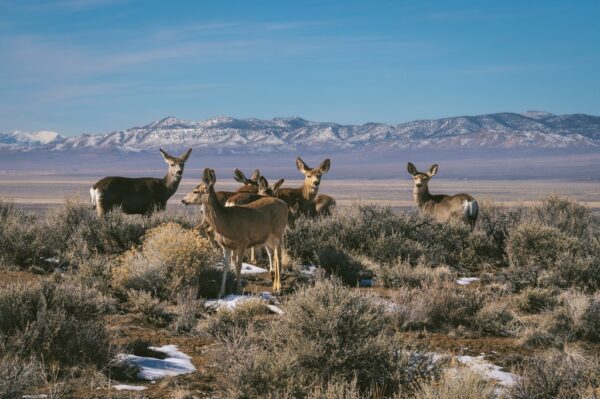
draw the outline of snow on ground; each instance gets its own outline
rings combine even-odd
[[[124,390],[141,391],[146,389],[146,387],[142,386],[132,385],[120,384],[116,384],[118,385],[113,385],[112,388],[118,390]]]
[[[268,272],[268,270],[248,263],[242,263],[242,267],[241,272],[242,275],[247,274],[255,274],[264,273]]]
[[[466,356],[457,356],[457,360],[468,367],[473,371],[483,375],[488,378],[498,381],[502,385],[506,387],[514,385],[517,381],[519,377],[516,375],[508,372],[502,371],[500,367],[485,360],[483,355],[474,357],[465,355]]]
[[[472,282],[479,281],[480,279],[476,277],[461,277],[456,280],[456,283],[460,285],[468,285],[472,283]]]
[[[120,354],[119,358],[130,364],[138,366],[140,370],[136,376],[140,379],[153,381],[159,379],[169,376],[175,376],[194,372],[196,369],[191,362],[191,357],[178,350],[176,345],[167,345],[160,347],[149,347],[149,349],[167,354],[166,359],[160,359],[149,357],[145,357],[128,354]]]
[[[240,304],[249,300],[257,299],[265,301],[267,304],[267,308],[272,312],[278,314],[284,314],[283,310],[276,305],[272,304],[273,302],[278,303],[272,294],[268,292],[262,292],[260,296],[248,295],[241,295],[231,294],[217,300],[209,300],[205,301],[205,306],[214,308],[216,309],[224,307],[229,309],[233,309]]]

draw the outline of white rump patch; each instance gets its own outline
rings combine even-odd
[[[475,200],[471,201],[467,200],[464,200],[462,204],[463,211],[463,215],[470,218],[475,216],[478,212],[478,205],[476,201]]]

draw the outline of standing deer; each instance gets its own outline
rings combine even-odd
[[[242,184],[242,186],[235,191],[239,193],[244,192],[257,193],[259,189],[259,184],[260,172],[257,168],[248,180],[242,171],[236,168],[234,172],[234,180]]]
[[[470,225],[472,230],[478,218],[478,204],[474,197],[468,194],[464,193],[453,195],[444,195],[446,194],[433,195],[429,193],[428,182],[438,171],[438,164],[432,165],[427,173],[418,172],[414,164],[408,162],[407,167],[408,173],[412,175],[414,179],[413,195],[418,208],[425,214],[433,216],[438,222],[445,222],[451,219],[461,220]]]
[[[276,196],[284,201],[290,209],[296,208],[299,214],[305,215],[310,217],[314,217],[325,210],[329,211],[330,207],[335,204],[335,200],[331,197],[327,196],[323,196],[322,203],[318,206],[316,201],[322,175],[329,171],[330,167],[330,159],[325,159],[318,168],[309,168],[299,156],[296,160],[296,165],[298,169],[305,177],[303,186],[299,188],[280,188]]]
[[[149,215],[155,210],[164,210],[168,200],[177,190],[183,174],[185,164],[192,150],[191,148],[179,157],[173,157],[161,149],[159,150],[168,166],[167,174],[162,179],[147,177],[139,178],[117,177],[113,176],[104,178],[95,183],[90,190],[91,202],[99,217],[116,207],[121,207],[123,212],[127,214],[138,214]]]
[[[225,262],[219,296],[222,297],[225,291],[226,276],[231,262],[232,250],[234,255],[237,277],[237,292],[241,292],[241,272],[243,255],[248,247],[264,244],[270,248],[274,254],[273,290],[277,292],[281,290],[280,273],[280,258],[282,241],[287,226],[288,208],[284,201],[270,197],[265,197],[246,205],[225,207],[214,192],[214,186],[216,179],[214,170],[206,168],[203,174],[202,183],[181,200],[185,205],[198,204],[203,204],[206,219],[214,231],[217,242],[223,247]]]

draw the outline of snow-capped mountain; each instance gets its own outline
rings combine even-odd
[[[522,114],[512,113],[501,113],[416,121],[393,125],[377,123],[368,123],[361,125],[346,125],[308,121],[301,118],[275,118],[271,120],[239,119],[223,116],[197,122],[170,117],[142,126],[105,134],[64,137],[52,132],[0,134],[0,150],[17,151],[45,150],[50,151],[143,151],[163,148],[175,151],[190,147],[199,150],[230,153],[266,153],[270,152],[340,150],[355,151],[363,149],[382,150],[414,148],[535,148],[600,147],[600,117],[582,114],[556,115],[546,112],[530,111]]]

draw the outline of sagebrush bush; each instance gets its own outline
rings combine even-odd
[[[247,328],[260,316],[265,315],[269,313],[266,302],[260,299],[250,299],[244,301],[231,309],[227,307],[221,307],[214,313],[201,322],[198,328],[202,331],[207,332],[213,336],[220,339],[235,338],[235,335]]]
[[[597,359],[589,360],[575,351],[551,351],[542,356],[535,356],[525,361],[519,373],[522,377],[517,382],[509,391],[510,397],[517,399],[528,399],[532,398],[549,399],[561,399],[582,398],[586,397],[593,398],[593,392],[600,387],[600,365]]]
[[[438,223],[431,218],[418,213],[397,214],[390,208],[366,205],[355,205],[345,209],[336,209],[330,217],[316,219],[299,218],[296,222],[296,227],[287,234],[286,248],[291,256],[305,262],[317,263],[316,254],[329,246],[355,255],[366,256],[380,263],[389,264],[401,261],[407,261],[414,265],[419,262],[432,266],[443,264],[451,266],[472,267],[483,261],[494,261],[494,257],[499,256],[493,248],[493,243],[484,235],[477,233],[472,234],[469,227],[461,223]]]
[[[106,366],[112,357],[113,348],[101,316],[113,310],[113,301],[95,290],[71,283],[41,282],[43,283],[15,284],[0,289],[0,336],[4,350],[17,353],[21,356],[38,356],[48,363],[55,362],[63,366],[95,365],[100,368]]]
[[[381,282],[384,287],[393,288],[403,287],[416,288],[429,285],[436,281],[453,281],[457,276],[446,266],[441,266],[433,268],[422,264],[414,266],[405,261],[399,261],[390,265],[384,265],[379,269],[378,276]]]
[[[530,313],[537,313],[542,311],[551,310],[555,307],[558,301],[553,290],[544,288],[531,288],[531,287],[523,290],[520,294],[515,297],[515,301],[517,308],[523,312]]]
[[[439,380],[431,380],[420,384],[420,389],[410,398],[419,399],[497,399],[496,388],[494,382],[484,377],[465,368],[459,369],[452,369],[445,371]]]
[[[208,240],[199,236],[195,231],[186,229],[175,223],[168,223],[149,230],[144,237],[141,250],[137,249],[130,250],[121,257],[120,267],[114,269],[113,274],[114,285],[117,289],[147,291],[160,298],[174,301],[178,292],[187,288],[198,286],[204,271],[214,266],[219,257]]]
[[[307,397],[314,383],[325,385],[333,381],[337,383],[354,381],[361,392],[377,387],[381,390],[394,392],[400,386],[406,386],[428,370],[423,364],[432,362],[426,355],[418,359],[405,355],[399,342],[387,334],[388,322],[385,305],[374,298],[346,288],[338,283],[320,280],[312,287],[301,289],[287,302],[286,313],[260,331],[250,328],[225,344],[221,349],[231,354],[221,366],[228,374],[223,384],[231,397],[264,397],[269,394],[273,397]]]
[[[38,240],[39,236],[35,216],[14,208],[14,206],[0,201],[0,260],[11,265],[23,266],[40,264],[40,258],[50,256],[51,252],[43,245]]]
[[[394,313],[401,328],[410,330],[425,327],[434,328],[466,326],[470,326],[474,320],[474,316],[483,306],[483,294],[477,290],[470,289],[456,285],[453,281],[434,281],[433,283],[417,288],[400,287],[395,294],[394,301]]]
[[[517,290],[530,286],[536,286],[547,277],[548,273],[554,269],[557,261],[561,259],[568,261],[572,261],[581,255],[581,245],[577,239],[567,235],[556,228],[538,224],[526,222],[518,226],[511,234],[508,240],[506,251],[510,266],[509,275],[514,285]]]
[[[24,391],[42,382],[42,367],[40,363],[32,358],[27,359],[11,354],[0,355],[0,397],[8,399],[17,398],[21,398]]]
[[[515,334],[516,330],[515,319],[517,319],[507,303],[497,301],[493,301],[485,304],[476,314],[472,322],[474,327],[482,333],[487,335],[500,336],[510,336]]]
[[[171,320],[171,316],[167,311],[165,305],[159,300],[155,298],[148,292],[142,291],[129,290],[127,294],[128,300],[132,312],[141,314],[144,318],[147,321],[158,326],[166,326]]]
[[[588,238],[597,233],[597,221],[589,208],[580,204],[574,200],[554,195],[549,195],[542,200],[541,204],[533,208],[532,212],[538,223],[556,228],[567,235],[580,238]]]
[[[176,332],[185,333],[192,331],[196,325],[199,317],[204,313],[203,301],[197,299],[198,295],[198,290],[195,288],[189,288],[178,293],[177,298],[177,303],[176,316],[173,322],[172,327]]]

